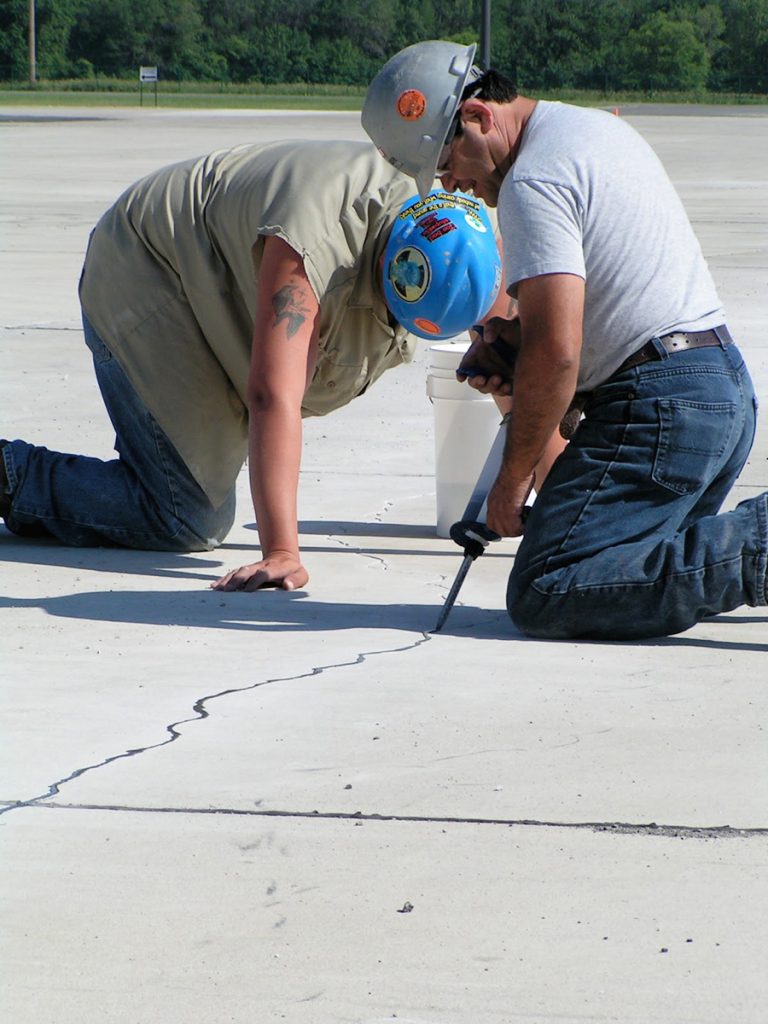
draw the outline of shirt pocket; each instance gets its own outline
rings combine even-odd
[[[736,417],[736,406],[732,403],[704,403],[681,400],[658,399],[657,403],[658,421],[658,443],[655,455],[652,476],[657,484],[681,495],[691,494],[706,487],[719,472],[723,456],[729,443]]]
[[[311,415],[324,415],[346,404],[365,391],[369,383],[370,374],[368,357],[360,357],[355,353],[347,357],[340,349],[323,352],[311,383],[304,396],[303,405],[306,412]]]

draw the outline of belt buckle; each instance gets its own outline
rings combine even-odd
[[[672,353],[690,347],[690,338],[688,333],[684,332],[674,332],[664,336],[662,343],[667,352]]]

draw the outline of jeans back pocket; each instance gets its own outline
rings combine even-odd
[[[737,408],[733,402],[705,403],[681,400],[659,399],[657,405],[659,424],[658,444],[652,474],[656,483],[678,494],[690,494],[708,485],[719,471],[735,425]]]

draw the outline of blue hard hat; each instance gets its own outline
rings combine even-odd
[[[425,339],[444,340],[462,333],[485,316],[497,295],[501,279],[501,264],[493,228],[482,201],[464,193],[433,190],[424,200],[414,197],[404,204],[393,225],[385,251],[384,266],[384,292],[387,305],[398,322],[410,332]]]

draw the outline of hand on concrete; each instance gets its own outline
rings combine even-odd
[[[224,591],[253,591],[264,588],[275,587],[291,591],[306,586],[309,576],[297,555],[289,552],[278,551],[272,553],[264,560],[246,565],[230,572],[210,585],[212,589]]]

